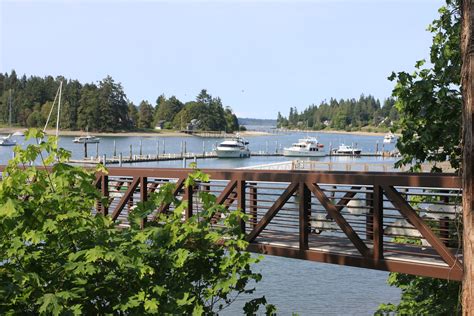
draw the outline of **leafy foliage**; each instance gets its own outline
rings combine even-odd
[[[236,296],[253,292],[249,285],[260,280],[262,276],[251,271],[251,265],[261,260],[244,251],[247,245],[239,229],[240,221],[247,218],[240,211],[230,212],[215,204],[215,197],[205,192],[198,193],[204,207],[199,214],[183,222],[182,217],[185,205],[171,194],[172,186],[166,185],[145,203],[139,203],[130,216],[131,228],[119,229],[109,216],[90,214],[97,199],[106,204],[108,199],[101,198],[94,185],[95,172],[65,164],[70,153],[57,148],[54,136],[42,142],[43,133],[31,129],[26,138],[38,138],[38,145],[30,145],[25,149],[15,147],[16,157],[10,161],[4,172],[0,187],[0,314],[102,314],[214,314],[233,302]],[[173,213],[160,215],[157,221],[149,222],[144,229],[140,229],[140,220],[160,205],[169,202],[175,205]],[[259,306],[266,305],[268,315],[275,310],[263,297],[250,300],[245,307],[246,314],[257,312]],[[217,211],[226,214],[222,229],[213,228],[210,220]],[[187,181],[186,185],[194,185],[196,181],[205,181],[209,178],[197,170]],[[50,168],[44,168],[30,165],[39,161]]]
[[[393,95],[396,99],[396,106],[401,117],[396,126],[403,132],[396,145],[403,157],[396,165],[414,164],[413,170],[417,170],[422,162],[429,161],[435,162],[448,160],[455,169],[459,168],[460,156],[461,114],[462,104],[460,88],[461,59],[460,54],[460,0],[447,0],[446,5],[439,9],[440,17],[427,28],[434,35],[430,52],[430,62],[427,66],[424,60],[417,61],[415,66],[416,70],[412,75],[406,72],[391,73],[390,80],[396,80],[396,85],[393,91]]]
[[[393,73],[389,79],[397,81],[393,94],[396,99],[396,106],[399,112],[400,119],[397,125],[402,131],[402,136],[396,144],[403,158],[396,165],[415,163],[413,170],[417,170],[422,162],[429,161],[435,162],[448,160],[454,168],[459,168],[460,160],[460,146],[461,114],[462,104],[460,86],[461,61],[460,54],[460,0],[447,0],[446,5],[439,9],[440,17],[429,26],[428,30],[433,33],[433,40],[430,52],[430,59],[431,65],[426,66],[423,60],[416,63],[416,70],[412,75],[405,72]],[[377,314],[384,314],[394,312],[398,314],[449,315],[461,313],[460,296],[461,282],[419,277],[398,273],[391,273],[388,281],[390,285],[399,287],[402,291],[402,296],[399,304],[381,304]],[[435,165],[432,171],[438,171]]]
[[[345,99],[338,100],[331,98],[329,102],[324,101],[317,105],[311,105],[299,114],[296,108],[290,108],[289,116],[287,118],[278,113],[277,122],[278,127],[295,128],[305,128],[317,130],[328,128],[343,130],[359,130],[363,127],[367,126],[384,127],[386,130],[394,122],[398,119],[398,114],[394,106],[394,100],[390,98],[385,100],[382,106],[379,100],[370,95],[368,96],[361,95],[359,99]]]
[[[376,314],[382,314],[395,313],[401,315],[410,315],[414,314],[421,315],[449,315],[460,314],[459,295],[461,288],[461,283],[456,281],[449,281],[424,277],[417,277],[410,275],[398,273],[391,273],[388,282],[389,285],[399,287],[402,291],[402,295],[400,304],[381,304]]]

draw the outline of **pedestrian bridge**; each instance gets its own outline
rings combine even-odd
[[[159,189],[161,185],[172,182],[175,186],[174,194],[188,204],[182,219],[199,213],[201,207],[196,192],[205,190],[217,196],[217,202],[231,209],[240,208],[250,216],[250,220],[241,225],[250,244],[248,250],[253,252],[315,261],[453,280],[462,280],[462,200],[461,177],[451,174],[326,171],[240,170],[210,169],[202,171],[210,175],[211,181],[190,187],[184,187],[185,180],[192,169],[120,168],[109,168],[108,175],[98,174],[96,184],[110,201],[108,206],[98,205],[98,210],[111,216],[126,225],[128,213],[138,201],[146,200],[150,193]],[[163,205],[156,212],[165,212],[174,206]],[[217,217],[214,225],[220,225]],[[153,220],[153,213],[147,220]]]

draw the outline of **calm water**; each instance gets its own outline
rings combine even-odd
[[[293,312],[303,315],[372,315],[380,303],[397,302],[400,295],[399,289],[389,287],[386,283],[388,273],[378,271],[269,256],[265,256],[264,260],[255,268],[263,273],[263,280],[258,285],[257,295],[265,295],[269,301],[277,306],[280,315],[289,315]],[[204,150],[211,151],[214,145],[223,140],[219,138],[175,137],[102,137],[98,150],[98,155],[113,156],[115,140],[117,155],[120,151],[125,155],[129,155],[131,144],[133,154],[139,154],[140,140],[142,144],[142,154],[156,154],[157,150],[161,153],[178,153],[181,149],[181,142],[186,141],[186,151],[200,153]],[[336,147],[341,143],[356,145],[365,152],[375,152],[377,141],[380,149],[382,149],[383,136],[368,136],[333,134],[309,134],[318,137],[328,151],[330,147]],[[252,151],[264,151],[275,152],[276,148],[288,147],[299,138],[305,137],[306,133],[292,133],[267,136],[247,137]],[[289,159],[282,157],[253,157],[248,159],[214,159],[198,160],[198,167],[203,168],[233,168],[285,161]],[[375,162],[391,162],[395,160],[370,157],[357,158],[347,157],[322,157],[313,159],[321,161],[340,161]],[[60,137],[60,146],[72,151],[74,158],[78,159],[83,157],[83,144],[72,144],[73,137]],[[182,161],[169,161],[132,164],[137,167],[182,167]],[[12,155],[12,147],[0,147],[0,164],[4,164]],[[242,314],[240,307],[243,304],[239,301],[223,314],[230,315]],[[92,144],[88,146],[89,155],[96,155],[96,145]],[[394,150],[394,144],[384,145],[384,150]],[[17,139],[21,145],[24,141]]]

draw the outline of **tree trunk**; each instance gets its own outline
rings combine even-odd
[[[474,40],[472,31],[474,20],[474,9],[473,0],[463,0],[462,7],[461,54],[462,52],[462,69],[461,74],[463,102],[463,135],[462,139],[463,157],[462,169],[463,185],[463,253],[464,269],[462,298],[463,312],[464,315],[474,315],[474,264],[473,260],[474,242],[473,185],[472,186],[473,179],[473,119],[474,97]]]

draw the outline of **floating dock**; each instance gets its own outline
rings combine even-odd
[[[198,159],[217,158],[216,152],[191,153],[174,153],[154,155],[152,154],[127,156],[119,155],[120,156],[107,157],[106,155],[80,159],[73,159],[69,160],[70,163],[85,164],[97,164],[101,163],[110,164],[121,164],[145,162],[167,161],[187,159]],[[339,157],[344,156],[348,157],[352,156],[357,157],[391,157],[394,155],[389,152],[376,152],[372,153],[362,153],[357,155],[329,153],[323,157]],[[281,152],[272,152],[258,151],[256,152],[251,152],[251,156],[270,157],[284,156]]]

